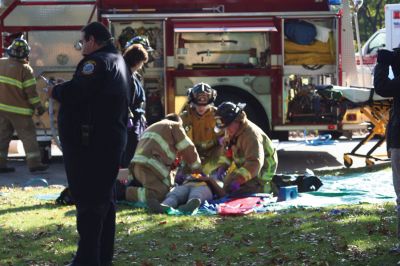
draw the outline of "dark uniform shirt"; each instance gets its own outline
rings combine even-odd
[[[383,97],[393,97],[393,104],[389,120],[386,131],[387,133],[387,148],[400,148],[400,70],[396,67],[392,67],[395,78],[391,80],[388,76],[389,72],[389,65],[378,63],[375,68],[374,73],[374,86],[375,92],[379,95]]]
[[[113,149],[122,149],[125,145],[128,103],[128,89],[124,84],[132,84],[128,71],[121,72],[121,70],[127,70],[123,59],[112,45],[103,48],[85,57],[78,65],[75,74],[71,80],[59,85],[55,86],[52,96],[61,103],[58,122],[60,138],[63,145],[82,145],[82,125],[89,125],[91,128],[90,143],[105,145]]]

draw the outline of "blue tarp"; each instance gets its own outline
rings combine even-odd
[[[254,208],[254,212],[266,212],[282,210],[292,208],[301,208],[316,207],[333,206],[347,204],[372,203],[378,203],[388,201],[395,202],[395,194],[392,181],[392,173],[390,169],[375,172],[363,173],[354,173],[341,176],[324,176],[320,178],[324,185],[317,192],[300,193],[297,199],[280,202],[276,202],[276,198],[271,199],[266,197],[260,197],[261,205]],[[199,213],[208,214],[216,214],[218,204],[227,200],[223,199],[216,202],[207,202],[201,206]]]
[[[320,178],[324,185],[316,192],[300,193],[296,199],[288,201],[278,202],[276,198],[272,198],[265,194],[258,194],[252,195],[260,198],[260,202],[254,208],[254,212],[268,212],[296,208],[322,207],[348,204],[371,203],[379,203],[387,201],[395,202],[395,194],[392,181],[392,173],[389,167],[387,169],[375,172],[357,173],[353,173],[340,176],[321,176]],[[212,215],[217,214],[218,205],[222,203],[226,202],[230,199],[226,197],[222,199],[206,202],[201,206],[196,214]],[[37,199],[50,200],[54,200],[57,195],[54,194],[50,195],[37,195]],[[142,203],[124,202],[133,207],[147,207]],[[183,215],[177,210],[171,209],[167,214],[174,215]]]

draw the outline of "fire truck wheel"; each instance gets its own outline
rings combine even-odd
[[[269,136],[271,136],[269,120],[267,115],[262,106],[259,102],[254,96],[240,88],[232,86],[213,86],[214,89],[217,90],[217,97],[215,102],[215,106],[217,106],[221,103],[225,101],[230,101],[236,103],[246,103],[245,111],[249,120],[256,124]]]

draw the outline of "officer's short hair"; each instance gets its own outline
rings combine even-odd
[[[112,37],[110,32],[105,25],[99,22],[92,22],[83,27],[81,31],[84,32],[84,37],[86,41],[88,41],[90,36],[93,36],[97,44],[101,45],[108,44],[106,43],[112,41]]]
[[[142,61],[145,63],[147,62],[149,58],[148,53],[144,47],[142,45],[138,44],[134,44],[130,46],[124,51],[124,52],[123,56],[127,65],[131,67],[136,65],[140,62]]]
[[[169,113],[171,114],[167,114],[164,119],[176,122],[182,123],[182,120],[179,115],[178,115],[174,113]]]

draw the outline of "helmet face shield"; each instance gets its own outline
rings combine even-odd
[[[21,37],[16,39],[12,42],[12,43],[7,49],[6,51],[9,56],[12,57],[20,59],[23,59],[28,57],[31,49],[26,40]]]
[[[205,106],[210,104],[214,102],[218,93],[215,90],[211,88],[211,86],[205,83],[198,83],[193,86],[193,88],[189,89],[188,92],[188,101],[197,105],[201,106]]]
[[[237,105],[231,102],[224,102],[219,105],[215,115],[216,127],[215,125],[214,131],[218,133],[219,132],[223,129],[229,126],[242,112],[245,106],[246,105],[241,103],[237,104]]]

